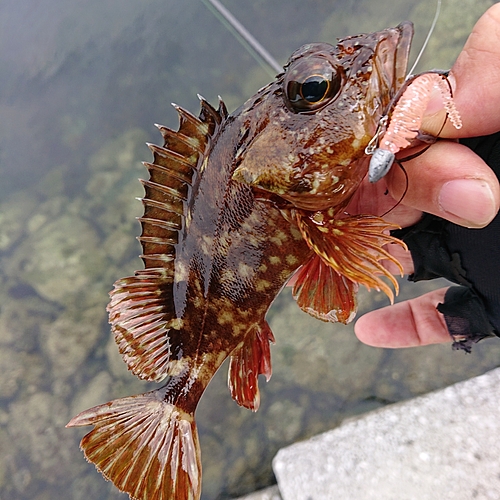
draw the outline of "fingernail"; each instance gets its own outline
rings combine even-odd
[[[425,117],[431,116],[439,112],[443,111],[444,107],[444,102],[442,93],[437,86],[433,86],[431,93],[430,98],[425,111],[424,114]],[[453,74],[451,72],[447,77],[448,84],[451,91],[451,95],[453,95],[455,91],[456,85],[456,81]]]
[[[445,212],[461,219],[461,224],[470,227],[483,227],[491,221],[496,215],[496,205],[493,193],[490,187],[485,181],[473,179],[459,179],[445,183],[441,189],[439,196],[439,204],[441,209]]]
[[[435,114],[444,110],[444,105],[443,98],[439,89],[434,87],[431,92],[431,95],[424,114],[425,117],[433,116]]]
[[[443,125],[446,121],[447,117],[447,113],[445,109],[443,97],[441,91],[436,87],[434,87],[431,92],[430,99],[422,118],[421,129],[430,134],[435,136],[440,135],[443,129]],[[454,94],[454,90],[456,86],[456,80],[451,72],[447,78],[452,90],[452,95]]]

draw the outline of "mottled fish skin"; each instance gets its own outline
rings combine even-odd
[[[357,284],[388,290],[376,273],[392,278],[378,261],[392,257],[381,247],[396,240],[385,234],[392,226],[373,216],[340,216],[368,170],[368,159],[363,152],[389,102],[403,82],[413,28],[407,22],[394,29],[342,39],[336,47],[325,44],[308,44],[294,53],[281,74],[229,117],[222,101],[217,110],[202,99],[199,118],[178,107],[180,124],[178,132],[159,126],[165,141],[164,147],[150,145],[154,161],[145,164],[151,177],[143,182],[145,190],[141,240],[145,269],[116,282],[108,308],[112,330],[121,353],[130,370],[143,380],[168,381],[160,390],[120,399],[81,412],[67,426],[95,425],[82,440],[81,448],[102,474],[135,500],[198,500],[201,493],[201,463],[194,413],[200,398],[222,362],[230,356],[229,385],[234,400],[253,411],[259,407],[258,375],[271,376],[269,345],[274,339],[264,317],[272,302],[294,272],[298,272],[294,295],[300,307],[321,320],[349,322],[354,313]]]
[[[176,251],[174,286],[175,315],[182,325],[175,343],[182,352],[182,358],[171,362],[174,372],[185,372],[186,399],[179,399],[177,405],[187,411],[192,411],[203,391],[220,365],[234,350],[242,347],[246,339],[265,323],[265,315],[271,303],[290,276],[311,252],[297,228],[283,217],[288,210],[282,209],[263,192],[261,200],[255,196],[255,188],[232,179],[233,167],[232,159],[239,139],[240,125],[251,111],[245,107],[214,139],[214,146],[193,187],[192,205],[188,207],[182,243],[178,244]],[[196,381],[190,380],[196,372]]]

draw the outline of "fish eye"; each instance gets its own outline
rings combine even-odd
[[[323,58],[319,58],[302,60],[295,61],[288,69],[284,81],[284,91],[286,104],[293,112],[306,114],[313,112],[323,107],[338,95],[341,87],[342,79],[341,72],[331,65],[329,61]]]
[[[312,104],[322,101],[328,94],[328,90],[330,86],[330,81],[321,75],[312,75],[303,82],[300,87],[299,90],[301,97],[306,101]]]

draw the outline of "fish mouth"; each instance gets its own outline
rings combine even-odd
[[[398,25],[395,30],[399,31],[399,38],[396,44],[394,62],[394,81],[397,85],[396,92],[402,85],[406,78],[406,73],[408,64],[409,54],[414,33],[413,23],[407,21]]]
[[[413,24],[407,21],[400,24],[396,27],[379,32],[379,37],[373,60],[373,71],[368,98],[369,102],[372,98],[374,105],[374,115],[380,116],[384,113],[393,97],[405,82],[410,49],[414,31]]]

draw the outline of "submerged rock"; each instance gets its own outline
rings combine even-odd
[[[71,465],[71,474],[84,469],[84,464],[78,465],[74,459],[76,450],[73,450],[73,438],[64,428],[69,414],[67,406],[59,399],[49,393],[37,392],[29,397],[16,401],[9,406],[10,418],[8,426],[8,431],[12,441],[16,443],[17,461],[22,457],[24,467],[28,467],[29,474],[24,476],[24,481],[17,485],[18,490],[20,485],[27,491],[30,487],[30,483],[39,480],[51,484],[64,482],[67,478]]]
[[[43,377],[46,367],[43,357],[38,354],[22,352],[3,347],[0,351],[0,372],[2,375],[2,382],[0,385],[0,400],[4,399],[8,400],[17,395],[23,388],[25,393],[33,393],[37,391],[44,382]],[[25,369],[29,366],[29,370]]]
[[[93,307],[81,310],[76,309],[66,310],[52,323],[44,325],[41,330],[41,348],[48,358],[51,365],[53,379],[67,379],[79,371],[85,361],[97,346],[104,333],[103,327],[106,319],[106,314],[104,306],[100,304]]]
[[[64,214],[37,228],[22,244],[11,260],[10,274],[31,285],[42,298],[62,304],[78,303],[82,305],[97,302],[91,292],[100,286],[101,279],[108,266],[104,253],[100,248],[98,235],[88,222],[76,216]]]
[[[361,344],[354,335],[352,325],[330,324],[317,321],[298,309],[289,290],[285,290],[276,301],[276,308],[272,310],[270,324],[272,329],[276,334],[276,344],[272,349],[274,370],[273,379],[273,390],[280,386],[289,386],[292,382],[295,386],[322,393],[328,393],[344,399],[357,399],[375,376],[384,352],[379,349],[374,349]],[[359,365],[362,361],[364,368],[360,373]]]
[[[25,235],[27,222],[32,216],[38,204],[38,200],[30,193],[22,191],[14,194],[5,201],[0,204],[0,251],[5,252],[12,249],[17,242]]]

